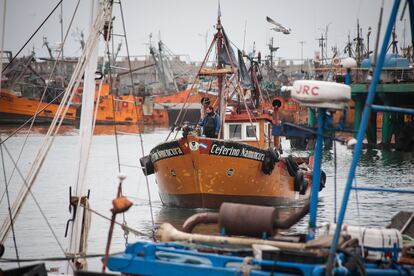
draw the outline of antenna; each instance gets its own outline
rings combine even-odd
[[[323,35],[323,33],[321,33],[321,36],[322,37],[315,39],[319,41],[319,46],[321,49],[321,56],[322,60],[321,61],[321,65],[325,64],[324,63],[324,51],[325,45],[324,41],[326,40]]]
[[[246,32],[247,26],[247,20],[245,20],[244,34],[243,43],[243,53],[245,49]]]
[[[303,43],[304,45],[305,41],[299,41],[299,42],[301,45],[301,72],[303,72]]]

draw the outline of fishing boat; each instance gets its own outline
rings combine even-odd
[[[199,121],[200,115],[200,111],[203,105],[203,99],[208,99],[212,103],[216,101],[217,95],[210,93],[200,91],[196,89],[191,90],[184,90],[176,92],[171,93],[167,95],[159,95],[153,96],[153,100],[155,104],[163,107],[168,113],[168,124],[171,128],[178,124],[178,120],[189,122],[191,124],[195,124]],[[181,110],[185,110],[185,114],[183,116]]]
[[[272,137],[271,128],[277,108],[280,107],[280,101],[276,100],[272,104],[271,99],[266,99],[261,93],[257,75],[257,62],[252,61],[249,72],[246,68],[241,51],[238,51],[238,64],[221,22],[219,15],[216,24],[217,31],[195,79],[192,89],[199,78],[217,79],[218,89],[218,97],[216,102],[207,96],[208,102],[216,108],[220,117],[221,126],[218,138],[199,136],[195,128],[182,121],[185,110],[180,111],[177,127],[182,131],[182,138],[165,141],[152,149],[149,155],[141,159],[145,175],[155,174],[159,192],[163,204],[170,206],[196,208],[219,208],[222,202],[237,202],[264,205],[279,205],[303,202],[310,198],[312,167],[309,163],[309,158],[280,157],[278,149],[278,137]],[[207,67],[206,62],[214,47],[216,47],[215,67]]]
[[[146,125],[167,127],[168,123],[168,114],[166,109],[160,105],[151,101],[149,97],[137,96],[131,93],[128,95],[119,95],[113,94],[115,89],[111,89],[109,82],[109,80],[105,80],[101,87],[95,91],[95,97],[94,101],[97,109],[96,120],[96,124],[101,125],[137,125],[138,123]],[[82,88],[79,88],[72,102],[75,105],[81,106],[82,94]]]
[[[5,52],[10,54],[7,60],[8,62],[3,70],[2,74],[0,96],[0,122],[4,124],[17,124],[24,123],[35,116],[35,122],[41,124],[50,123],[53,119],[59,106],[60,100],[62,95],[63,87],[58,81],[54,80],[47,84],[45,79],[33,69],[34,54],[16,60],[11,58],[11,52]],[[63,123],[68,124],[74,124],[76,119],[76,107],[70,106]]]

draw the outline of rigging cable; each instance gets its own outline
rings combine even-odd
[[[31,122],[29,128],[26,132],[24,141],[19,152],[18,156],[16,160],[16,166],[19,162],[22,154],[25,147],[35,121],[38,114],[48,107],[52,102],[60,97],[66,91],[64,90],[49,103],[41,109],[40,109],[43,99],[46,94],[49,84],[53,78],[58,61],[65,43],[72,25],[80,3],[80,0],[78,1],[72,16],[67,30],[63,41],[58,56],[54,62],[52,69],[45,87],[36,110],[35,114],[29,119],[21,126],[11,134],[4,140],[0,141],[0,145],[6,141],[13,136],[23,128],[23,126],[30,122]],[[14,174],[16,167],[14,167],[12,171],[9,179],[6,185],[10,184],[12,178]],[[4,197],[4,192],[0,199],[0,205]]]
[[[63,1],[64,0],[60,0],[57,4],[43,21],[25,43],[19,50],[17,53],[10,61],[2,70],[3,73],[8,67],[16,58],[37,33],[47,21],[50,17],[61,4]],[[63,47],[63,42],[62,45]],[[58,61],[58,58],[57,59]]]
[[[65,255],[65,251],[52,227],[40,205],[32,191],[29,188],[25,179],[22,173],[13,159],[11,154],[5,146],[4,147],[4,148],[9,157],[13,163],[14,167],[15,165],[16,170],[23,181],[24,184],[28,190],[34,202],[46,223],[54,238],[63,254],[64,255]],[[10,224],[13,225],[13,224],[14,223]]]
[[[336,142],[335,140],[331,140],[333,143],[334,161],[334,223],[338,222],[337,221],[337,155]],[[333,136],[335,137],[335,132]]]
[[[119,4],[122,22],[123,31],[124,33],[125,45],[128,58],[128,63],[130,74],[131,81],[132,91],[134,94],[134,85],[133,78],[131,70],[131,65],[129,49],[126,31],[125,23],[122,5],[120,0],[119,0]],[[148,196],[150,211],[152,227],[153,240],[155,241],[155,225],[153,211],[151,195],[149,187],[149,183],[147,175],[145,175],[145,179],[146,183]],[[142,133],[139,123],[139,120],[137,120],[137,125],[140,144],[142,156],[144,156],[144,147]],[[138,107],[134,99],[134,104],[136,112],[137,119],[138,119]],[[133,95],[133,96],[135,100],[135,95]]]
[[[359,233],[360,237],[363,237],[362,229],[361,224],[360,208],[359,208],[360,206],[358,194],[358,189],[357,183],[356,176],[354,176],[354,184],[355,190],[354,188],[356,202],[357,214],[358,225]],[[362,241],[360,245],[361,248],[361,252],[365,252],[364,249],[364,245]]]
[[[122,98],[118,98],[118,92],[113,93],[113,77],[111,61],[112,59],[114,66],[116,63],[116,58],[114,52],[115,47],[114,46],[113,21],[112,17],[109,23],[107,37],[105,38],[106,42],[106,48],[108,63],[109,83],[112,102],[112,117],[114,133],[117,161],[118,173],[121,173],[120,153],[119,146],[118,134],[116,118],[116,105],[118,108],[120,103],[123,102]],[[128,241],[127,229],[123,228],[124,232],[125,246],[126,248]],[[127,226],[125,218],[125,214],[123,211],[122,216],[123,221],[122,225]],[[131,70],[132,70],[130,65],[128,74],[132,74]],[[111,37],[111,50],[110,52],[109,41]],[[120,186],[121,192],[122,196],[122,186]],[[121,181],[118,185],[122,185]],[[120,110],[117,108],[118,112]],[[113,222],[116,223],[116,221]]]
[[[198,78],[203,67],[205,65],[210,53],[211,52],[215,41],[216,41],[215,35],[206,54],[195,77],[194,81],[193,81],[188,94],[178,114],[173,126],[170,131],[165,140],[166,141],[168,140],[170,136],[174,131],[177,124],[180,120],[180,125],[184,119],[187,109],[186,110],[185,107],[195,86],[198,81]],[[181,120],[180,118],[184,109],[185,109],[184,113],[183,117]]]
[[[18,266],[20,269],[20,264],[18,250],[16,238],[13,221],[12,218],[11,208],[10,199],[9,193],[7,180],[6,173],[4,158],[3,149],[3,145],[0,145],[1,158],[2,162],[3,173],[5,184],[5,190],[7,197],[7,201],[8,211],[11,223],[11,229],[13,237],[13,241],[15,250],[16,258],[17,258]],[[0,139],[1,141],[1,136]]]

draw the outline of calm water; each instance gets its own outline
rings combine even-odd
[[[68,210],[68,197],[69,186],[74,186],[76,181],[77,151],[78,138],[76,130],[66,128],[56,139],[33,188],[33,193],[41,207],[64,249],[68,248],[68,239],[64,238],[66,222],[71,216]],[[87,176],[87,186],[91,191],[90,200],[92,209],[110,218],[111,201],[116,196],[118,172],[115,139],[110,127],[101,127],[93,139]],[[128,241],[132,242],[141,239],[148,239],[152,228],[152,222],[145,178],[139,167],[139,159],[142,155],[138,136],[123,135],[118,136],[120,156],[120,163],[124,165],[121,171],[128,176],[123,185],[123,192],[135,205],[126,213],[125,219],[129,226],[142,232],[145,236],[129,235]],[[413,186],[414,180],[414,154],[390,151],[364,150],[356,180],[358,185],[377,185],[385,187],[409,188]],[[20,258],[33,258],[62,257],[63,254],[47,225],[33,199],[29,196],[15,225],[16,237]],[[366,225],[385,226],[397,211],[414,207],[414,196],[396,194],[359,192],[359,213],[354,194],[352,192],[346,219],[347,223]],[[318,223],[332,222],[334,215],[334,156],[332,151],[324,153],[323,168],[327,175],[327,186],[320,194],[320,201],[318,213]],[[154,176],[149,176],[148,180],[152,202],[154,222],[156,226],[167,221],[179,227],[187,217],[200,210],[192,210],[163,207],[158,196]],[[109,227],[109,221],[92,214],[92,224],[89,235],[88,254],[103,254]],[[342,194],[353,152],[338,144],[337,149],[337,173],[338,199],[342,199]],[[41,129],[37,129],[34,135],[30,136],[19,162],[19,169],[26,175],[42,142]],[[165,139],[168,129],[150,129],[143,136],[145,155],[154,146]],[[116,225],[111,246],[111,252],[123,251],[126,242],[123,231]],[[22,134],[9,140],[5,143],[9,152],[16,158],[25,139]],[[13,199],[23,182],[15,171],[10,186],[11,196]],[[6,248],[5,257],[16,258],[11,234],[5,244]],[[66,266],[64,262],[47,262],[47,268],[58,268],[60,273],[66,273]],[[0,218],[2,222],[7,213],[7,202],[4,197],[0,204]],[[297,232],[306,230],[307,216],[290,231]],[[101,266],[100,259],[90,259],[88,269],[99,270]],[[6,155],[5,162],[7,180],[12,172],[12,161]],[[283,140],[285,155],[290,152],[289,143]],[[15,267],[16,264],[0,263],[1,268]],[[3,173],[0,188],[1,196],[5,189]],[[2,139],[6,137],[7,129],[2,129]],[[283,209],[281,215],[286,215],[291,210]],[[208,227],[205,232],[215,231],[214,227]],[[122,216],[118,215],[117,220],[122,223]],[[295,154],[307,154],[307,152],[295,152]]]

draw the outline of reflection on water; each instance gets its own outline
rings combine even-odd
[[[112,135],[116,133],[127,133],[131,134],[146,133],[150,133],[154,132],[158,130],[165,130],[165,128],[153,125],[141,125],[132,124],[130,125],[96,125],[94,129],[94,135]],[[37,135],[46,134],[49,127],[36,125],[31,128],[28,126],[23,127],[17,132],[17,136],[26,135],[30,128],[30,135]],[[59,128],[58,135],[76,135],[79,133],[79,129],[72,126],[63,125]],[[17,128],[13,126],[2,126],[0,129],[0,134],[9,135],[13,133]]]
[[[123,185],[123,193],[133,201],[135,205],[124,215],[128,226],[143,232],[146,236],[136,236],[129,234],[127,242],[133,242],[139,239],[150,239],[153,227],[153,218],[155,227],[164,222],[171,222],[178,230],[189,216],[198,212],[212,211],[203,209],[181,209],[164,207],[159,198],[154,176],[148,176],[148,186],[152,201],[153,216],[151,215],[146,180],[139,166],[139,159],[142,155],[139,145],[139,138],[133,135],[121,135],[118,139],[122,171],[127,177]],[[68,194],[69,186],[75,187],[76,181],[78,130],[64,126],[61,134],[56,137],[55,141],[33,188],[33,193],[52,226],[63,248],[68,248],[68,239],[63,236],[67,220],[72,216],[68,211]],[[97,126],[95,135],[93,139],[87,175],[87,188],[91,190],[91,208],[110,218],[111,202],[116,193],[118,168],[113,126]],[[386,150],[364,150],[356,175],[356,184],[389,187],[409,188],[413,186],[414,173],[412,169],[414,161],[413,154]],[[64,256],[33,200],[29,197],[15,225],[20,258]],[[347,210],[346,223],[353,224],[383,226],[387,224],[392,216],[405,207],[414,206],[414,197],[401,194],[358,192],[358,205],[353,191]],[[353,152],[338,144],[336,161],[337,169],[337,191],[335,192],[334,173],[334,158],[332,150],[324,152],[322,169],[327,173],[326,187],[320,194],[317,224],[332,222],[335,212],[335,193],[338,206],[342,196]],[[109,221],[93,214],[89,240],[89,253],[103,253],[109,228]],[[26,175],[43,140],[41,135],[47,128],[35,127],[35,135],[30,136],[19,162],[22,173]],[[145,155],[168,135],[168,129],[153,129],[145,128],[142,134]],[[126,242],[123,229],[115,227],[111,248],[111,252],[123,251]],[[17,156],[25,139],[24,130],[21,134],[8,140],[5,145],[13,156]],[[14,199],[23,182],[15,171],[10,184],[11,200]],[[306,232],[309,215],[305,217],[288,232]],[[12,238],[10,234],[6,242],[6,257],[15,258]],[[200,226],[196,231],[203,233],[218,233],[217,225]],[[292,208],[279,208],[279,218],[287,217],[298,209]],[[283,141],[285,154],[306,155],[310,152],[295,152],[290,149],[288,141]],[[7,215],[7,203],[3,199],[0,203],[0,218],[1,222]],[[6,156],[5,161],[7,179],[9,179],[13,168],[11,160]],[[117,131],[136,133],[137,129],[130,126],[117,126]],[[89,262],[90,269],[97,271],[100,267],[100,259],[94,259]],[[47,263],[48,267],[59,267],[61,272],[65,272],[65,264]],[[0,134],[3,139],[11,132],[11,128],[2,128]],[[123,216],[119,215],[116,221],[123,222]],[[4,185],[0,185],[0,194],[4,193]],[[6,268],[15,264],[5,264]]]

